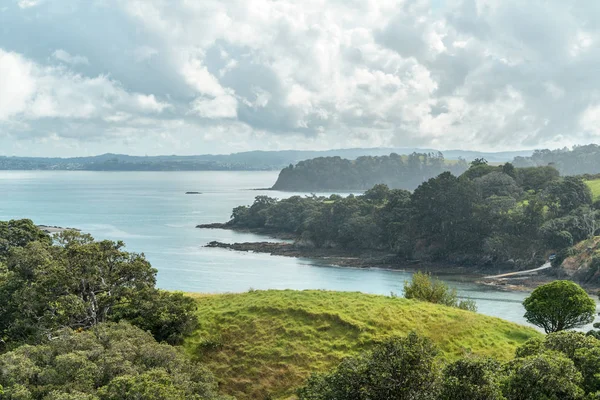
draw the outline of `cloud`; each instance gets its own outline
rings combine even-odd
[[[429,0],[325,0],[183,1],[144,0],[85,2],[72,1],[66,8],[60,0],[19,1],[20,7],[37,5],[34,12],[8,10],[0,21],[8,30],[0,39],[0,68],[7,78],[0,77],[0,127],[18,141],[50,132],[82,144],[103,136],[106,146],[129,146],[130,152],[150,153],[155,150],[194,152],[200,148],[208,152],[258,148],[381,146],[466,147],[483,150],[562,146],[597,141],[600,133],[597,128],[600,81],[596,72],[600,56],[600,6],[594,2],[547,0],[446,0],[433,3]],[[21,26],[39,31],[37,42],[22,33]],[[57,49],[52,56],[61,63],[48,65],[48,49]],[[62,31],[48,29],[59,22]]]
[[[67,69],[40,65],[18,54],[0,49],[0,105],[0,121],[12,118],[33,122],[37,120],[50,118],[73,119],[86,119],[101,118],[106,115],[123,110],[138,114],[153,113],[160,113],[171,106],[167,103],[159,101],[151,94],[129,93],[117,82],[104,75],[93,77],[86,77],[74,73]]]
[[[227,94],[225,95],[221,95],[217,97],[211,98],[200,97],[193,101],[191,105],[192,111],[205,118],[215,119],[216,118],[233,118],[237,117],[237,100],[231,95]]]
[[[64,50],[60,49],[58,49],[53,53],[53,57],[58,60],[68,64],[74,65],[81,64],[89,64],[89,62],[87,58],[86,57],[77,55],[73,56]]]
[[[37,6],[42,3],[42,0],[18,0],[18,2],[17,3],[20,8],[24,9],[33,7]]]

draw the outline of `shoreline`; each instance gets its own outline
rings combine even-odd
[[[538,286],[552,280],[547,277],[541,276],[520,277],[511,279],[484,279],[487,274],[482,268],[474,270],[464,266],[460,266],[447,263],[438,263],[417,261],[401,260],[394,254],[378,251],[355,252],[351,253],[337,249],[317,249],[299,246],[289,243],[270,242],[266,241],[259,242],[225,243],[217,241],[213,241],[203,246],[209,248],[217,248],[235,251],[260,253],[276,256],[311,259],[333,267],[357,269],[371,269],[404,272],[423,272],[441,276],[451,281],[470,282],[505,291],[520,291],[529,292]]]
[[[299,245],[295,243],[275,242],[266,240],[258,242],[225,243],[214,240],[203,247],[226,249],[236,251],[261,253],[277,256],[311,259],[332,266],[343,268],[368,269],[378,269],[394,271],[417,272],[423,272],[443,276],[455,281],[466,281],[503,291],[512,292],[530,292],[539,286],[553,281],[558,278],[543,273],[535,272],[524,275],[518,274],[518,270],[494,267],[496,275],[512,274],[516,276],[490,277],[490,268],[477,265],[464,266],[449,262],[436,262],[400,259],[396,254],[378,250],[370,250],[354,251],[345,249],[327,248],[317,248]],[[222,229],[268,236],[273,239],[288,240],[297,240],[297,235],[262,229],[238,228],[226,223],[197,224],[196,228],[207,229]],[[597,295],[600,287],[580,284],[590,295]]]

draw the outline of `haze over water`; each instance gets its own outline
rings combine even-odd
[[[260,235],[194,228],[199,223],[222,222],[228,220],[234,206],[251,204],[256,195],[267,195],[280,198],[291,196],[295,193],[268,191],[255,191],[250,189],[269,187],[275,182],[278,172],[95,172],[43,171],[0,171],[0,220],[29,218],[38,224],[54,225],[78,228],[98,239],[124,240],[129,251],[143,252],[158,271],[158,286],[165,289],[210,293],[227,292],[242,292],[251,289],[321,289],[351,291],[388,295],[392,292],[401,295],[403,282],[410,277],[410,273],[371,269],[352,269],[327,266],[313,260],[274,256],[202,247],[212,240],[227,242],[268,241],[274,240]],[[480,313],[496,316],[524,324],[522,302],[527,293],[504,292],[467,282],[449,282],[459,289],[459,294],[476,300]],[[185,191],[199,191],[201,195],[186,195]]]

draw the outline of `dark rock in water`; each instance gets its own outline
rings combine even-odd
[[[211,223],[209,224],[201,224],[196,226],[196,228],[211,229],[227,229],[228,227],[229,226],[225,223]]]
[[[193,191],[189,191],[184,194],[196,195],[198,194],[202,194],[201,192]]]

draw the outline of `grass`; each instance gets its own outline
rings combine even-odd
[[[493,356],[503,360],[511,358],[517,346],[530,338],[541,335],[533,329],[499,319],[448,307],[399,298],[346,292],[272,290],[268,291],[251,291],[243,294],[193,295],[197,300],[200,327],[194,335],[185,342],[185,349],[190,355],[206,364],[219,379],[222,391],[240,399],[283,398],[291,396],[296,388],[313,372],[325,371],[336,365],[345,357],[370,348],[376,343],[389,336],[404,335],[412,331],[428,336],[437,343],[445,359],[453,359],[468,353]]]
[[[597,201],[600,197],[600,179],[596,179],[594,180],[590,180],[586,181],[586,183],[591,190],[592,191],[593,199]]]

